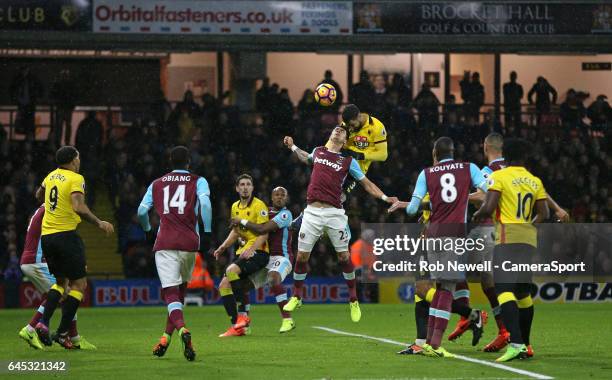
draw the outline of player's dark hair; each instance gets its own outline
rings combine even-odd
[[[452,139],[448,137],[439,137],[434,143],[434,150],[436,151],[437,159],[440,160],[444,159],[453,158],[454,154],[454,144]]]
[[[188,148],[184,146],[177,146],[171,149],[170,156],[171,165],[173,170],[178,169],[187,169],[191,160],[190,153]]]
[[[352,104],[348,104],[344,109],[342,113],[342,120],[346,123],[358,117],[360,112],[359,108],[356,105]]]
[[[78,155],[78,151],[75,147],[71,146],[63,146],[57,150],[56,155],[56,163],[61,166],[66,165],[72,162]]]
[[[245,173],[240,175],[239,175],[236,180],[235,185],[237,186],[240,182],[242,179],[246,179],[250,180],[252,184],[254,184],[253,177],[250,175]]]
[[[524,139],[516,138],[511,138],[504,141],[503,152],[505,160],[511,164],[524,164],[527,160],[529,151],[528,150],[528,143]]]

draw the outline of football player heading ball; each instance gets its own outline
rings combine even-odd
[[[361,113],[358,107],[353,104],[348,104],[344,109],[342,113],[342,125],[347,126],[349,131],[349,135],[343,153],[351,156],[356,159],[361,169],[366,174],[371,164],[376,161],[383,162],[388,158],[387,141],[387,135],[385,127],[381,121],[365,113]],[[349,180],[344,187],[346,194],[350,193],[356,186],[357,181]],[[329,140],[325,146],[329,148],[331,144]]]

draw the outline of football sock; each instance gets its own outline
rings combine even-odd
[[[511,292],[503,292],[497,297],[501,307],[502,316],[504,324],[510,333],[510,339],[511,343],[524,344],[522,336],[519,318],[519,309],[515,295]]]
[[[183,284],[179,285],[179,293],[180,301],[183,305],[185,302],[185,298],[187,291],[187,283],[181,283]]]
[[[292,295],[302,300],[303,294],[303,287],[308,271],[308,262],[303,262],[296,260],[293,276],[294,282],[292,293]]]
[[[165,290],[164,294],[168,312],[168,317],[174,326],[175,330],[179,330],[185,326],[183,311],[183,304],[180,300],[180,291],[179,286],[174,286],[163,289]]]
[[[250,291],[245,289],[241,291],[242,296],[240,302],[238,306],[238,314],[248,316],[248,315],[250,311]]]
[[[232,324],[236,324],[238,314],[237,313],[237,308],[235,298],[233,293],[230,288],[220,288],[219,291],[222,298],[223,304],[227,314],[230,318]]]
[[[534,314],[534,308],[531,295],[517,301],[519,312],[519,323],[521,331],[524,344],[529,345],[530,343],[530,332]]]
[[[75,314],[73,319],[70,324],[69,331],[68,330],[70,338],[77,337],[78,337],[77,322],[77,314]]]
[[[241,287],[238,287],[239,275],[233,272],[228,272],[227,276],[230,282],[231,288],[223,288],[219,289],[226,312],[230,318],[232,325],[236,323],[238,315],[237,304],[234,289],[235,287],[237,291],[242,291]]]
[[[429,307],[429,303],[421,298],[419,301],[415,303],[415,318],[417,335],[417,339],[426,339],[427,337]]]
[[[281,316],[284,318],[291,318],[290,312],[284,311],[283,308],[286,303],[287,305],[287,294],[285,288],[282,284],[279,284],[271,286],[271,293],[275,296],[277,304],[280,310]]]
[[[443,335],[447,327],[450,317],[451,305],[453,300],[453,296],[451,292],[445,289],[440,289],[436,292],[439,294],[436,307],[435,318],[435,323],[432,335],[430,341],[430,345],[435,349],[440,347]]]
[[[51,288],[47,294],[47,298],[46,300],[42,318],[41,318],[40,322],[48,326],[50,320],[62,297],[64,293],[64,288],[56,284],[54,284]]]
[[[494,286],[486,289],[482,289],[487,298],[489,302],[495,317],[496,323],[500,332],[504,332],[506,330],[503,321],[501,314],[501,308],[497,299],[497,297]]]
[[[455,299],[451,301],[451,312],[459,315],[462,317],[467,318],[469,317],[472,310],[469,306],[462,302],[457,300],[458,299]]]
[[[57,332],[61,335],[66,334],[69,330],[72,322],[75,317],[78,308],[84,296],[80,291],[74,290],[70,290],[62,306],[62,318],[59,326]]]
[[[454,293],[453,294],[453,298],[461,305],[469,306],[469,301],[470,293],[469,288],[467,282],[463,281],[465,282],[460,282],[456,284]]]
[[[43,300],[34,314],[28,325],[32,328],[35,328],[36,324],[40,321],[43,316],[43,315],[45,308],[46,300],[45,296],[43,296]]]
[[[348,287],[349,293],[349,302],[353,302],[357,301],[356,286],[356,281],[355,277],[354,266],[350,258],[348,260],[340,262],[343,274],[343,276]]]
[[[426,339],[427,343],[430,343],[433,335],[437,310],[437,307],[440,294],[440,291],[436,291],[433,295],[433,298],[430,304],[427,326],[427,337]]]

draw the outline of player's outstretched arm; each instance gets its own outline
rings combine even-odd
[[[273,232],[279,229],[278,225],[273,221],[271,220],[265,223],[257,224],[259,223],[253,223],[245,219],[232,218],[231,222],[232,226],[237,226],[241,225],[250,231],[258,235],[261,235]]]
[[[374,197],[381,199],[386,202],[392,204],[398,201],[398,197],[390,197],[386,196],[382,190],[378,186],[372,182],[366,177],[364,176],[359,182],[366,192],[367,192]]]
[[[71,201],[73,209],[81,218],[95,225],[106,233],[107,236],[114,232],[114,228],[112,224],[106,221],[103,221],[99,219],[93,214],[85,203],[84,194],[79,192],[75,192],[71,194]]]
[[[500,192],[495,190],[491,190],[486,193],[485,200],[478,211],[474,214],[472,220],[475,222],[481,222],[490,217],[499,204],[499,200],[501,196]]]
[[[389,207],[389,208],[387,212],[390,213],[391,213],[399,209],[405,209],[408,207],[409,203],[410,202],[403,201],[399,201],[399,200],[395,202]]]
[[[568,212],[558,205],[554,199],[547,192],[547,199],[546,203],[547,203],[549,209],[553,211],[558,220],[562,222],[569,222],[570,218]]]
[[[289,136],[285,136],[283,141],[284,145],[295,153],[300,161],[304,163],[309,164],[310,163],[310,159],[309,154],[305,151],[302,150],[295,145],[293,141],[293,138]]]

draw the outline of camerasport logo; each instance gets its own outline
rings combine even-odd
[[[194,1],[180,0],[176,1],[164,0],[153,1],[135,0],[98,0],[94,2],[93,15],[94,22],[93,31],[99,33],[139,33],[202,34],[350,34],[352,26],[352,2],[342,1],[299,2],[291,1]]]

